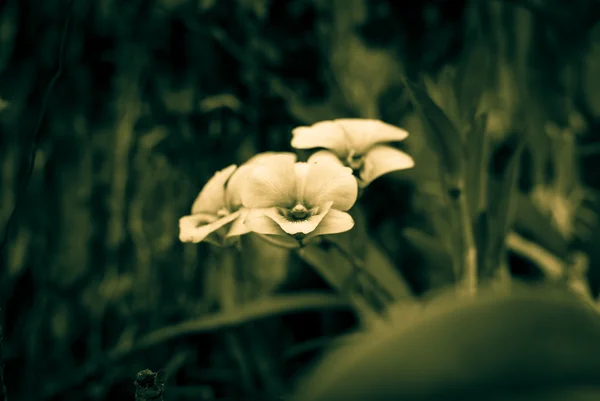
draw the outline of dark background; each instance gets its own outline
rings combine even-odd
[[[468,64],[470,55],[478,55],[459,83],[461,102],[468,102],[478,89],[488,95],[487,111],[494,117],[487,130],[499,144],[508,134],[529,135],[519,182],[522,194],[544,219],[532,220],[526,208],[517,213],[516,230],[561,258],[578,249],[589,258],[590,288],[596,293],[599,285],[595,195],[600,189],[599,159],[600,95],[600,1],[554,1],[234,0],[53,0],[42,1],[0,0],[0,174],[0,226],[3,233],[16,206],[0,261],[0,304],[3,310],[5,379],[11,400],[133,400],[133,377],[138,370],[169,368],[169,400],[204,399],[290,393],[297,373],[308,367],[317,345],[303,352],[301,345],[314,338],[338,334],[353,324],[352,314],[341,311],[286,313],[235,329],[211,327],[201,334],[185,335],[110,359],[107,354],[118,345],[133,344],[140,335],[214,311],[214,264],[208,246],[179,243],[177,219],[188,212],[195,195],[217,169],[246,160],[257,152],[288,150],[292,127],[340,117],[378,118],[409,129],[412,135],[404,144],[418,166],[406,174],[393,174],[374,182],[364,199],[371,233],[403,274],[416,296],[449,280],[443,261],[429,262],[420,249],[400,235],[408,226],[430,231],[432,214],[423,196],[435,181],[436,158],[419,134],[419,125],[399,77],[400,65],[412,79],[425,73],[438,83],[440,103],[453,107],[444,94],[444,70]],[[328,290],[328,285],[294,256],[284,263],[262,254],[256,279],[262,292],[292,293],[312,289]],[[516,276],[533,281],[540,270],[525,257],[510,253],[511,269]],[[554,198],[578,199],[558,211]],[[28,169],[32,151],[36,162]]]

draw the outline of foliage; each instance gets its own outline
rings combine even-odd
[[[600,62],[600,13],[596,1],[500,1],[407,2],[352,0],[257,0],[47,1],[37,4],[10,0],[0,2],[0,228],[9,227],[0,258],[0,304],[2,308],[4,373],[10,399],[85,400],[134,399],[136,371],[166,371],[165,397],[178,400],[282,396],[297,390],[321,353],[343,343],[357,349],[367,342],[358,332],[388,330],[390,316],[403,329],[412,327],[413,314],[446,289],[459,287],[479,300],[485,290],[507,292],[519,282],[540,283],[576,293],[584,303],[596,306],[600,285],[600,253],[596,198],[600,185],[597,164],[600,99],[596,70]],[[234,202],[224,196],[235,175],[255,154],[290,151],[297,148],[297,160],[327,164],[337,159],[355,169],[358,201],[345,204],[352,194],[315,203],[314,216],[336,215],[354,227],[318,236],[301,248],[272,226],[251,224],[233,237],[237,248],[223,247],[232,224],[249,221],[240,208],[253,209],[255,223],[275,216],[265,208],[275,206],[292,216],[312,212],[289,204],[261,204],[260,191]],[[362,146],[340,142],[334,127],[348,123],[382,121],[397,134]],[[192,210],[192,202],[217,171],[230,174],[221,183],[219,207]],[[194,244],[183,244],[178,220],[196,214],[196,223],[222,224]],[[476,328],[493,326],[494,303]],[[261,175],[239,175],[239,184],[256,184]],[[568,349],[571,338],[564,336],[555,345]],[[360,135],[373,127],[352,125]],[[542,307],[534,316],[555,316]]]

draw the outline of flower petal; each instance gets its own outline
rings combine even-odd
[[[225,195],[227,208],[231,211],[235,211],[242,207],[242,200],[241,198],[244,187],[247,183],[248,179],[256,165],[248,164],[243,164],[233,174],[227,183]]]
[[[343,162],[339,158],[336,154],[330,151],[326,150],[319,150],[310,156],[307,161],[309,164],[317,162],[330,162],[342,166],[344,166]]]
[[[259,238],[267,243],[281,248],[288,249],[297,249],[301,247],[301,243],[295,239],[287,235],[270,235],[256,234],[258,238]]]
[[[310,169],[310,165],[305,162],[295,162],[296,186],[296,199],[299,203],[303,199],[303,195],[307,184],[308,173]]]
[[[312,238],[317,236],[342,233],[351,230],[354,226],[354,220],[348,213],[334,209],[330,209],[326,216],[321,221],[317,228],[309,234],[307,235],[306,239]]]
[[[259,234],[270,235],[287,235],[279,225],[272,219],[265,214],[267,209],[258,209],[250,209],[248,213],[244,222],[245,226],[252,231]]]
[[[352,149],[359,153],[364,153],[377,144],[381,143],[404,140],[408,135],[407,131],[403,129],[381,121],[372,119],[338,119],[333,121],[341,126],[351,144]]]
[[[329,149],[341,156],[345,156],[349,150],[348,141],[343,131],[342,127],[332,121],[322,121],[310,126],[303,126],[295,128],[292,132],[293,136],[291,146],[296,149],[301,149],[324,148]]]
[[[284,162],[291,163],[295,163],[297,159],[296,154],[289,152],[264,152],[258,154],[254,156],[245,163],[243,164],[253,164],[276,163]]]
[[[306,185],[303,196],[303,201],[308,208],[322,205],[328,202],[333,202],[333,208],[344,211],[350,209],[356,201],[358,193],[358,187],[356,179],[353,174],[351,169],[328,161],[318,161],[311,164],[306,179]]]
[[[389,146],[382,146],[373,147],[365,156],[363,167],[360,172],[360,176],[364,183],[364,185],[367,185],[377,178],[390,172],[412,168],[415,164],[411,156],[399,150]]]
[[[332,206],[332,202],[328,202],[319,208],[318,214],[311,216],[305,220],[293,221],[288,220],[286,217],[282,216],[278,210],[274,208],[266,209],[263,214],[268,217],[276,223],[286,233],[290,235],[302,234],[306,235],[315,230]]]
[[[208,235],[218,230],[227,224],[238,218],[240,212],[236,212],[225,217],[206,224],[206,215],[201,214],[185,216],[179,220],[179,225],[180,229],[179,238],[181,242],[189,242],[198,243],[206,239]]]
[[[228,233],[226,238],[230,238],[240,236],[248,233],[251,231],[244,223],[249,213],[249,209],[243,208],[239,210],[239,214],[240,213],[238,218],[234,220]]]
[[[219,210],[225,207],[225,185],[227,181],[235,171],[237,166],[235,165],[231,165],[214,174],[205,185],[193,203],[191,212],[192,214],[203,213],[215,213]]]
[[[280,159],[256,166],[248,178],[242,192],[242,204],[248,208],[266,208],[278,206],[281,207],[293,207],[296,201],[296,176],[294,163],[287,159]]]
[[[236,170],[230,178],[226,186],[226,203],[230,211],[238,210],[242,205],[241,195],[250,175],[255,167],[259,165],[266,165],[271,164],[276,165],[280,163],[294,163],[297,159],[296,155],[290,152],[264,152],[254,156]]]

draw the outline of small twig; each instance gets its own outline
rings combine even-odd
[[[146,369],[139,372],[134,383],[136,388],[135,397],[135,401],[147,401],[151,400],[156,401],[164,401],[164,384],[166,379],[166,375],[162,370],[155,373],[148,369]]]

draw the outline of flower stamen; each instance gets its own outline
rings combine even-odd
[[[297,204],[289,213],[287,217],[291,219],[292,220],[303,220],[307,219],[310,215],[310,213],[308,209],[303,205],[299,204]]]

